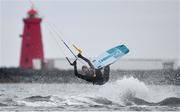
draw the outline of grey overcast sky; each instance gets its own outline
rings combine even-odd
[[[50,23],[55,24],[57,29],[63,34],[63,38],[70,44],[74,43],[83,49],[85,56],[90,57],[94,57],[109,48],[115,46],[119,44],[125,44],[130,48],[130,53],[123,58],[130,58],[137,59],[135,58],[152,59],[180,59],[180,0],[31,0],[35,3],[35,8],[39,10],[39,16],[43,18],[42,25],[43,45],[44,43],[45,58],[56,58],[63,57],[61,51],[53,39],[51,34],[48,29],[47,21]],[[0,0],[0,25],[1,23],[0,32],[0,66],[18,66],[20,57],[21,39],[19,36],[22,32],[23,28],[23,24],[22,19],[26,17],[27,12],[31,6],[29,0]]]

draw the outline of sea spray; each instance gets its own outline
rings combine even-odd
[[[148,93],[149,91],[148,87],[144,83],[133,77],[123,77],[122,79],[118,80],[117,81],[112,83],[108,83],[103,86],[99,90],[99,94],[104,97],[108,99],[110,99],[114,102],[117,102],[121,104],[122,105],[126,105],[128,103],[128,99],[136,97],[144,99],[144,98],[148,97]]]
[[[177,92],[176,88],[175,90],[175,86],[165,85],[149,85],[149,88],[148,97],[143,99],[151,102],[158,102],[170,97],[180,97],[180,92]]]
[[[34,111],[38,109],[43,111],[54,110],[54,109],[66,111],[71,110],[76,110],[80,111],[87,110],[92,110],[99,111],[97,110],[106,111],[120,110],[125,111],[135,111],[139,110],[142,111],[147,110],[156,111],[173,110],[180,111],[180,98],[175,96],[177,96],[180,94],[180,86],[164,85],[146,85],[141,81],[135,78],[131,77],[125,77],[115,82],[109,82],[102,86],[89,84],[49,84],[43,85],[39,84],[1,84],[0,87],[1,94],[0,99],[0,106],[1,110],[7,111],[18,110],[23,111],[30,110]],[[157,97],[164,98],[159,101],[152,101],[146,99],[150,98],[156,100]],[[11,95],[11,99],[5,100],[5,99]],[[38,92],[31,91],[33,90],[29,88],[33,88]],[[154,97],[148,97],[152,95]],[[171,95],[173,97],[167,97]],[[8,85],[8,89],[7,86]]]

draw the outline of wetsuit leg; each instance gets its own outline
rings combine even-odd
[[[109,79],[110,69],[110,65],[106,66],[104,68],[104,73],[103,78],[104,76],[104,80],[106,83]]]
[[[90,61],[91,60],[89,60],[81,55],[79,55],[77,56],[87,62],[90,67],[94,69],[94,67]]]
[[[104,68],[104,75],[109,75],[110,71],[110,65],[106,66]]]

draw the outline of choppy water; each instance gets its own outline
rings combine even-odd
[[[134,111],[140,111],[138,110],[145,111],[149,110],[156,111],[162,111],[167,110],[176,111],[180,111],[180,86],[166,85],[161,86],[153,85],[146,85],[142,82],[137,79],[132,77],[128,78],[124,78],[115,82],[109,83],[102,86],[93,85],[89,84],[21,84],[0,84],[0,111],[28,111],[26,110],[34,111],[54,111],[52,110],[61,111],[59,110],[67,111],[71,110],[76,111],[94,110],[113,111],[118,110],[125,111],[123,110]]]

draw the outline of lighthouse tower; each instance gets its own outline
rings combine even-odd
[[[23,18],[24,25],[23,34],[21,35],[22,39],[21,53],[20,62],[20,67],[23,68],[33,68],[33,66],[36,61],[36,63],[38,62],[42,64],[44,60],[43,46],[42,41],[42,37],[40,24],[42,20],[42,19],[38,17],[38,12],[33,8],[32,8],[28,11],[28,15],[24,20]]]

